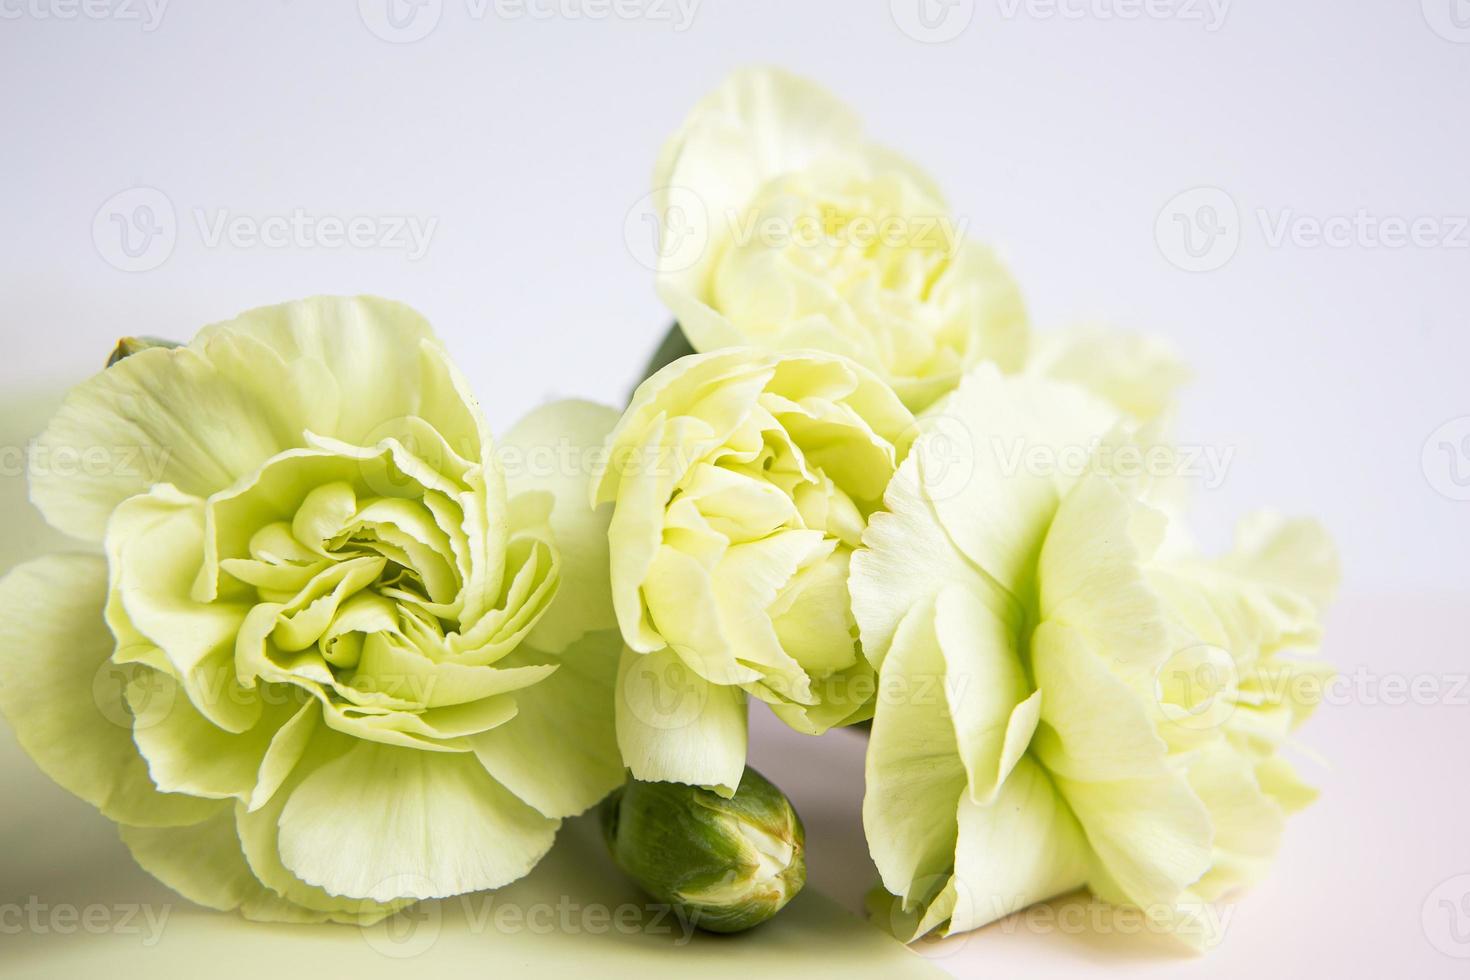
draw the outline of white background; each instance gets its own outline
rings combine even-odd
[[[1046,0],[957,0],[950,26],[969,25],[947,44],[921,43],[899,30],[888,0],[700,0],[685,31],[670,0],[625,0],[672,19],[531,17],[569,0],[540,0],[513,19],[476,0],[425,0],[432,32],[415,43],[387,43],[366,26],[388,0],[353,1],[169,2],[151,32],[144,0],[108,0],[118,17],[60,20],[67,0],[0,0],[0,100],[4,384],[28,377],[79,378],[123,332],[181,336],[252,306],[323,292],[371,291],[407,301],[429,315],[470,374],[497,429],[549,395],[619,398],[668,318],[625,240],[625,219],[647,190],[655,152],[692,104],[736,65],[775,63],[816,77],[861,110],[875,135],[931,169],[974,234],[1006,249],[1041,328],[1094,318],[1169,335],[1197,367],[1180,416],[1184,439],[1234,453],[1227,480],[1198,501],[1202,537],[1221,544],[1233,519],[1262,503],[1322,516],[1339,536],[1351,591],[1462,590],[1470,564],[1470,506],[1441,497],[1422,471],[1421,449],[1440,423],[1468,414],[1470,229],[1451,247],[1272,247],[1268,234],[1285,213],[1319,221],[1342,215],[1441,221],[1469,214],[1470,49],[1432,31],[1430,12],[1447,25],[1454,0],[1229,2],[1221,24],[1204,0],[1149,0],[1173,17],[1112,18],[1140,0],[1066,0],[1052,17]],[[404,215],[438,222],[422,259],[394,249],[210,247],[199,223],[300,210],[315,216]],[[1217,272],[1189,273],[1170,264],[1155,238],[1156,218],[1176,193],[1203,185],[1224,189],[1240,210],[1238,254]],[[140,185],[162,190],[176,211],[177,245],[159,268],[130,274],[110,266],[93,240],[93,217],[115,194]],[[1431,448],[1440,481],[1470,456]]]
[[[408,30],[428,34],[409,44],[383,27],[384,0],[173,1],[156,21],[141,1],[0,0],[0,217],[0,380],[6,391],[83,378],[124,333],[187,336],[249,307],[322,292],[372,292],[404,300],[428,314],[470,376],[497,430],[547,397],[621,398],[667,323],[634,231],[658,147],[694,102],[737,65],[771,62],[816,77],[860,110],[873,134],[931,170],[974,235],[1004,247],[1042,329],[1093,318],[1168,336],[1197,369],[1179,418],[1183,441],[1234,453],[1226,480],[1196,501],[1202,539],[1223,545],[1233,519],[1262,503],[1323,518],[1340,540],[1346,567],[1345,607],[1416,619],[1418,596],[1447,594],[1433,629],[1352,614],[1333,659],[1382,669],[1463,671],[1470,508],[1455,477],[1470,477],[1470,421],[1430,438],[1442,424],[1470,415],[1470,274],[1470,137],[1470,5],[1460,0],[1175,0],[953,0],[934,44],[904,32],[918,0],[701,0],[684,30],[672,0],[641,0],[648,18],[578,16],[577,0],[553,16],[506,16],[475,0],[427,0]],[[1398,782],[1349,786],[1365,850],[1417,846],[1421,864],[1393,912],[1416,949],[1419,901],[1437,879],[1470,869],[1461,791],[1440,792],[1467,774],[1434,768],[1464,754],[1467,707],[1392,716],[1363,707],[1329,753],[1365,751]],[[314,217],[405,216],[434,229],[422,258],[395,248],[211,246],[206,227],[222,217],[254,220],[299,210]],[[1283,217],[1299,230],[1360,211],[1371,221],[1425,219],[1440,243],[1387,247],[1370,227],[1339,247],[1271,239]],[[142,186],[160,193],[175,235],[123,272],[113,214],[133,218]],[[1208,221],[1198,203],[1225,203],[1213,271],[1186,271],[1171,200],[1201,186],[1224,192],[1181,199],[1185,220]],[[1326,868],[1337,869],[1339,897],[1365,879],[1323,859],[1297,868],[1321,895]],[[1322,809],[1315,834],[1342,834],[1347,810]],[[1435,824],[1407,828],[1383,799]],[[567,0],[527,0],[540,15]]]

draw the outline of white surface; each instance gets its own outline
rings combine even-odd
[[[1470,503],[1458,501],[1457,465],[1470,475],[1470,444],[1440,424],[1468,415],[1470,247],[1374,247],[1362,231],[1348,248],[1269,242],[1282,215],[1319,222],[1341,215],[1431,220],[1437,234],[1470,244],[1454,217],[1470,214],[1465,109],[1470,91],[1470,43],[1448,17],[1456,1],[1229,3],[1217,30],[1185,17],[1107,18],[1131,0],[1062,0],[1078,16],[1045,16],[1046,0],[957,0],[954,11],[974,17],[949,43],[921,44],[894,25],[913,0],[702,0],[687,31],[666,20],[503,17],[476,0],[427,0],[438,26],[416,43],[388,43],[368,30],[380,2],[168,3],[151,31],[113,0],[85,8],[119,17],[59,19],[69,0],[0,0],[1,239],[0,384],[7,392],[29,377],[80,379],[121,334],[141,332],[178,336],[252,306],[320,292],[372,291],[414,303],[436,324],[470,375],[497,429],[552,395],[619,399],[668,320],[624,228],[645,193],[657,148],[691,104],[735,65],[772,62],[818,77],[866,115],[873,133],[933,171],[973,234],[1005,246],[1042,327],[1094,316],[1170,335],[1199,370],[1181,416],[1184,440],[1235,453],[1225,482],[1198,500],[1202,538],[1221,543],[1233,518],[1263,502],[1323,517],[1343,544],[1348,590],[1328,655],[1343,668],[1436,678],[1444,689],[1466,670],[1463,604],[1398,604],[1366,595],[1464,592],[1470,561]],[[1434,705],[1347,704],[1307,735],[1339,767],[1326,776],[1327,800],[1294,824],[1280,870],[1240,906],[1224,949],[1197,963],[1140,952],[1129,943],[992,928],[943,960],[947,968],[1037,977],[1096,968],[1162,973],[1447,975],[1464,966],[1428,943],[1419,914],[1436,883],[1470,871],[1463,756],[1470,708],[1443,697]],[[404,216],[434,230],[422,258],[385,248],[210,245],[201,222],[293,214],[322,218]],[[1169,201],[1192,187],[1220,187],[1239,213],[1237,254],[1214,272],[1184,272]],[[848,776],[828,803],[830,866],[813,875],[853,894],[867,879],[851,804],[861,766],[851,757],[804,771]],[[127,260],[111,218],[147,203],[174,212],[174,246]],[[826,742],[768,755],[771,774],[800,797],[800,779],[780,772]],[[1205,0],[1150,0],[1149,10],[1209,12]]]

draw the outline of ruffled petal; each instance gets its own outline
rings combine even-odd
[[[977,928],[1029,906],[1081,887],[1087,881],[1088,847],[1080,826],[1042,768],[1028,757],[1017,763],[992,802],[978,803],[968,796],[960,798],[958,817],[959,832],[955,856],[956,902],[947,931],[962,932]]]
[[[572,817],[592,806],[624,781],[625,773],[615,736],[614,703],[621,639],[615,631],[587,634],[560,653],[545,658],[558,666],[549,678],[515,695],[517,714],[513,719],[472,739],[474,752],[489,773],[505,787],[549,818]],[[539,658],[535,651],[518,652],[508,661]]]
[[[1285,827],[1286,813],[1264,788],[1250,759],[1221,742],[1198,754],[1190,765],[1188,777],[1192,789],[1208,809],[1214,831],[1213,842],[1214,854],[1209,871],[1192,887],[1205,901],[1215,901],[1234,889],[1251,884],[1263,877],[1280,844]]]
[[[1031,355],[1026,364],[1027,373],[1077,385],[1115,406],[1137,422],[1148,422],[1167,414],[1174,403],[1178,389],[1190,379],[1191,372],[1171,345],[1159,338],[1094,326],[1087,326],[1067,330],[1042,333],[1035,336]]]
[[[1110,665],[1125,673],[1151,672],[1166,660],[1170,651],[1165,610],[1157,593],[1148,584],[1141,564],[1146,557],[1135,540],[1134,519],[1139,507],[1104,477],[1091,474],[1075,486],[1058,508],[1039,557],[1040,613],[1044,620],[1065,624],[1085,636],[1096,652]]]
[[[881,668],[900,623],[916,604],[932,600],[949,585],[957,586],[973,594],[984,595],[998,591],[953,547],[919,488],[919,460],[912,452],[899,468],[885,493],[885,509],[873,515],[863,535],[864,547],[851,557],[849,583],[853,615],[858,625],[863,651],[875,668]],[[1005,600],[997,596],[996,602],[1004,606]]]
[[[614,606],[625,642],[640,652],[649,653],[665,645],[646,608],[641,587],[660,548],[665,510],[677,483],[697,460],[720,445],[750,410],[774,371],[768,364],[752,363],[744,351],[724,351],[679,360],[640,385],[629,407],[607,441],[608,465],[593,493],[593,505],[617,501],[608,530],[611,553],[610,574]]]
[[[691,669],[671,650],[665,649],[649,654],[638,654],[625,648],[619,664],[615,710],[618,745],[624,760],[635,778],[645,781],[677,782],[709,787],[724,796],[733,796],[744,770],[747,741],[747,698],[740,688],[708,683]]]
[[[1171,907],[1210,866],[1213,829],[1208,811],[1189,786],[1183,767],[1171,765],[1164,742],[1155,733],[1149,712],[1137,693],[1113,675],[1078,632],[1047,622],[1037,628],[1033,642],[1033,672],[1042,697],[1042,722],[1032,747],[1082,826],[1093,853],[1087,883],[1103,900],[1145,908]]]
[[[1034,380],[1003,378],[994,366],[982,365],[963,380],[955,392],[932,410],[922,424],[925,433],[911,452],[918,457],[922,489],[940,522],[959,551],[1013,597],[1022,601],[1033,592],[1037,556],[1063,495],[1089,460],[1094,442],[1113,425],[1114,413],[1077,388]]]
[[[239,911],[243,916],[254,921],[305,924],[333,921],[370,925],[392,913],[396,908],[358,900],[342,903],[343,909],[333,912],[301,905],[262,883],[245,860],[236,831],[233,809],[226,803],[213,803],[214,812],[206,820],[184,827],[152,828],[121,825],[119,834],[141,868],[190,901],[218,911]]]
[[[877,672],[865,658],[861,658],[848,667],[814,680],[811,686],[815,704],[805,704],[781,700],[767,701],[773,713],[794,730],[810,735],[820,735],[834,727],[856,724],[871,718],[875,710],[875,697],[878,687]]]
[[[535,648],[555,653],[565,649],[586,633],[617,628],[609,584],[609,550],[607,530],[611,508],[590,506],[590,492],[601,463],[601,446],[619,419],[616,410],[586,401],[562,401],[537,409],[521,420],[502,438],[499,448],[511,496],[530,489],[551,493],[554,502],[549,519],[562,563],[561,584],[555,599],[527,640]]]
[[[0,536],[0,576],[25,561],[43,554],[67,550],[82,550],[83,546],[47,523],[30,499],[26,480],[18,478],[0,479],[0,512],[5,515],[4,534]],[[6,446],[6,453],[16,453],[13,463],[21,463],[20,452],[31,452],[33,441],[44,429],[60,405],[62,394],[49,389],[19,386],[19,390],[7,391],[0,399],[0,446]],[[47,465],[53,462],[42,457],[34,460],[34,465]],[[72,461],[62,460],[62,468],[81,464],[80,460]],[[120,465],[124,460],[114,460]]]
[[[412,903],[413,899],[394,899],[382,904],[366,899],[336,896],[303,881],[286,868],[281,860],[279,847],[281,814],[292,795],[305,779],[328,762],[341,757],[354,744],[351,740],[324,730],[319,722],[320,714],[312,705],[297,719],[309,740],[297,764],[283,777],[278,789],[252,808],[237,803],[234,809],[234,819],[241,849],[252,873],[292,916],[302,909],[316,921],[326,920],[368,925]],[[261,903],[244,908],[246,917],[275,922],[282,912],[273,905]]]
[[[498,887],[526,875],[550,847],[560,822],[543,817],[490,776],[473,755],[425,752],[363,741],[307,776],[290,794],[280,816],[280,854],[283,865],[302,880],[335,895],[368,898],[381,903],[404,897],[435,898]]]
[[[742,214],[762,184],[773,177],[862,150],[861,122],[840,100],[812,82],[779,70],[750,69],[736,72],[694,108],[681,129],[662,147],[654,174],[654,208],[662,220],[678,220],[677,239],[666,237],[660,248],[665,267],[660,270],[659,289],[697,350],[708,351],[740,344],[742,339],[729,323],[698,299],[700,283],[730,230],[728,216]]]
[[[216,726],[235,733],[246,731],[260,718],[260,700],[238,684],[233,660],[236,638],[250,608],[243,603],[197,601],[194,591],[204,557],[205,504],[163,484],[120,505],[109,524],[107,547],[113,601],[109,606],[109,624],[119,637],[135,633],[161,650],[170,670],[197,709]]]
[[[959,753],[968,774],[969,797],[976,805],[990,805],[1030,742],[1040,714],[1040,695],[1031,692],[1017,653],[1016,633],[970,593],[952,586],[940,594],[936,604],[935,631],[944,659],[942,689],[953,723]]]
[[[1325,529],[1316,520],[1288,519],[1272,512],[1261,512],[1242,521],[1237,529],[1234,553],[1223,562],[1226,566],[1242,574],[1250,574],[1264,581],[1286,587],[1307,597],[1320,609],[1325,608],[1335,594],[1341,578],[1340,562],[1335,545]]]
[[[957,808],[968,781],[947,705],[935,682],[944,678],[945,664],[936,632],[934,603],[918,604],[901,623],[880,674],[881,695],[875,711],[865,765],[864,826],[871,854],[887,890],[904,901],[905,908],[926,900],[939,888],[934,884],[953,869],[958,831]]]
[[[228,732],[214,725],[190,703],[181,686],[165,673],[149,671],[131,684],[129,694],[135,716],[134,737],[138,750],[147,762],[151,779],[164,791],[209,799],[233,798],[248,802],[255,795],[265,761],[283,727],[303,710],[317,711],[314,700],[308,707],[309,694],[297,688],[273,687],[268,692],[260,718],[252,728],[242,733]],[[278,766],[289,759],[284,745],[272,761]]]
[[[720,206],[737,207],[771,176],[802,169],[830,156],[846,152],[860,143],[861,121],[839,99],[815,83],[791,73],[775,69],[753,68],[736,71],[694,107],[681,129],[662,148],[654,177],[655,187],[684,186],[710,189],[709,205],[717,215]],[[738,158],[729,158],[731,150],[738,150]]]
[[[298,426],[357,445],[376,445],[383,430],[411,418],[424,419],[459,456],[474,461],[484,460],[485,428],[467,383],[451,362],[425,319],[405,304],[370,296],[342,297],[324,296],[248,311],[233,320],[203,328],[189,347],[203,350],[228,382],[258,385],[249,403],[258,414],[263,406],[277,406],[287,420],[286,432]]]
[[[251,901],[263,898],[269,892],[252,873],[243,856],[235,829],[233,806],[225,802],[213,801],[207,819],[187,826],[163,828],[120,826],[120,834],[136,861],[149,873],[189,900],[206,907],[222,911],[234,910]]]
[[[227,487],[282,450],[303,446],[306,430],[361,443],[391,419],[426,416],[454,443],[473,441],[464,451],[479,455],[479,436],[460,383],[421,317],[402,305],[376,299],[324,297],[260,309],[202,331],[188,347],[147,349],[121,361],[75,388],[39,441],[40,449],[53,459],[109,453],[127,465],[84,467],[64,476],[57,467],[35,474],[32,496],[52,524],[75,536],[99,541],[113,510],[124,500],[159,483],[171,483],[184,493],[203,497]]]
[[[15,730],[19,742],[43,770],[64,788],[99,808],[107,817],[121,822],[168,827],[185,825],[204,818],[213,810],[212,802],[157,791],[132,739],[132,718],[123,697],[135,668],[108,663],[115,644],[101,617],[106,597],[106,564],[98,557],[57,555],[41,558],[17,568],[0,581],[0,709]]]
[[[990,250],[961,242],[939,189],[927,175],[896,153],[866,141],[857,118],[838,99],[810,82],[783,72],[757,69],[738,72],[698,105],[662,151],[655,177],[654,208],[661,221],[658,288],[695,349],[706,352],[748,343],[770,350],[819,350],[850,357],[892,379],[905,403],[919,409],[952,388],[963,370],[987,357],[1014,371],[1024,358],[1028,327],[1018,287]],[[908,240],[898,244],[882,239],[877,256],[856,241],[804,241],[797,232],[811,222],[827,230],[835,217],[851,213],[884,228],[899,218]],[[772,222],[802,244],[790,248],[755,238]]]

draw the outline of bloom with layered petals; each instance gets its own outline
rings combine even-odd
[[[681,358],[642,384],[608,441],[608,463],[594,501],[615,504],[609,531],[614,606],[627,648],[620,675],[617,724],[623,756],[638,779],[686,782],[733,793],[745,765],[746,692],[770,704],[777,715],[800,731],[814,734],[869,717],[874,675],[857,642],[846,590],[849,559],[913,435],[913,419],[886,384],[847,358],[813,352],[773,353],[739,348]]]
[[[902,158],[865,140],[860,122],[844,104],[815,84],[778,70],[749,69],[737,72],[698,105],[662,150],[655,176],[655,209],[662,222],[658,290],[698,352],[745,344],[771,350],[818,349],[850,356],[890,383],[909,406],[917,411],[954,386],[965,369],[984,359],[1017,371],[1026,357],[1027,321],[1020,291],[993,251],[968,240],[932,180]]]
[[[1259,876],[1274,853],[1286,815],[1312,798],[1278,751],[1320,695],[1320,667],[1298,657],[1316,652],[1321,612],[1335,579],[1335,559],[1327,537],[1312,523],[1261,519],[1244,526],[1236,551],[1222,560],[1164,556],[1165,512],[1150,505],[1148,483],[1092,462],[1072,471],[1027,469],[993,447],[1018,443],[1048,449],[1127,446],[1132,437],[1114,409],[1078,388],[1035,379],[1009,379],[986,367],[970,376],[940,407],[976,433],[973,471],[962,490],[933,493],[933,449],[921,435],[892,482],[852,561],[851,594],[863,646],[887,691],[939,692],[931,697],[879,698],[866,763],[865,830],[903,938],[973,929],[1022,907],[1085,886],[1105,902],[1142,909],[1159,926],[1200,942],[1205,918],[1190,911]]]
[[[101,545],[101,555],[48,556],[18,568],[0,584],[0,707],[39,766],[121,825],[123,838],[144,868],[195,902],[265,920],[373,920],[410,901],[499,886],[526,874],[549,848],[562,818],[588,809],[624,778],[612,739],[612,689],[619,645],[606,584],[605,522],[587,506],[586,475],[501,466],[497,453],[558,439],[599,446],[616,413],[578,402],[537,411],[496,448],[462,378],[422,319],[406,307],[372,298],[322,298],[254,311],[202,331],[188,346],[146,348],[75,388],[36,445],[42,458],[107,461],[113,465],[37,468],[31,496],[54,527]]]

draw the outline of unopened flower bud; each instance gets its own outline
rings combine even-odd
[[[805,882],[804,833],[799,817],[780,790],[748,766],[734,796],[728,800],[709,790],[683,784],[631,781],[603,803],[602,818],[605,835],[615,862],[653,897],[671,904],[700,929],[725,933],[743,931],[771,918],[799,892]]]

